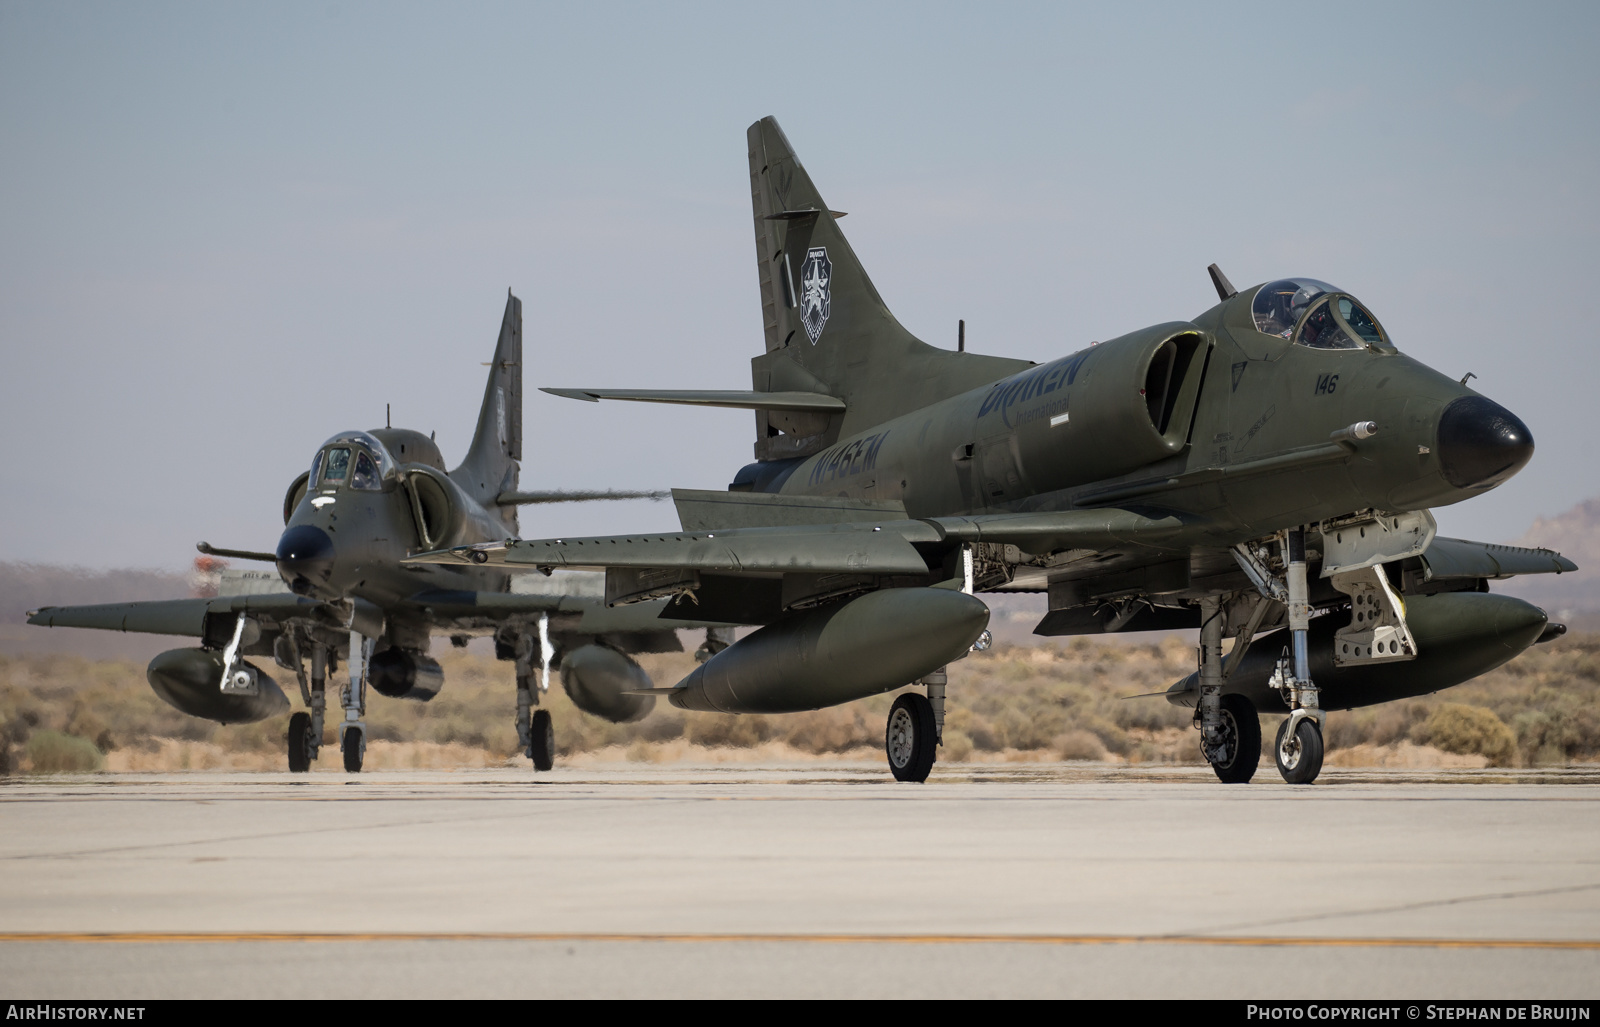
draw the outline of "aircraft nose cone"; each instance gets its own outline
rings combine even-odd
[[[309,594],[317,584],[325,584],[329,580],[334,562],[335,551],[333,542],[324,530],[313,525],[300,525],[284,531],[276,550],[276,565],[280,574],[294,593]]]
[[[1458,489],[1486,489],[1502,483],[1527,464],[1534,452],[1534,442],[1526,425],[1509,410],[1480,395],[1458,398],[1446,408],[1440,420],[1437,435],[1439,460],[1446,480]]]

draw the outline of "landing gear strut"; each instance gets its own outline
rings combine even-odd
[[[517,707],[516,722],[520,744],[524,754],[530,758],[536,771],[548,771],[553,768],[555,752],[552,718],[548,711],[531,709],[539,702],[542,692],[547,689],[550,664],[554,651],[548,637],[547,618],[541,617],[537,646],[540,678],[535,679],[535,637],[525,632],[521,633],[510,643],[515,665]]]
[[[309,771],[311,763],[318,758],[323,735],[326,700],[326,679],[329,667],[329,648],[315,641],[312,645],[309,687],[305,669],[298,652],[294,652],[294,663],[301,685],[302,697],[310,711],[295,712],[290,718],[287,737],[288,770],[292,773],[303,773]]]
[[[1308,648],[1309,604],[1304,529],[1296,528],[1285,533],[1286,578],[1288,597],[1288,619],[1293,649],[1292,667],[1281,660],[1274,680],[1291,711],[1290,717],[1280,728],[1275,749],[1278,768],[1285,781],[1292,784],[1308,784],[1313,782],[1321,770],[1323,756],[1322,717],[1318,689],[1310,678]]]
[[[362,770],[366,745],[363,717],[365,708],[365,694],[367,671],[374,643],[358,632],[350,631],[349,681],[341,696],[345,720],[340,724],[340,747],[342,751],[344,768],[348,773],[358,773]]]

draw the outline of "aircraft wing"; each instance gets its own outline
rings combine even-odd
[[[590,569],[687,569],[729,573],[851,573],[927,575],[930,566],[912,542],[936,543],[942,540],[936,529],[926,522],[906,520],[874,524],[868,522],[725,529],[640,535],[495,542],[434,551],[409,558],[407,562],[529,565],[547,568]]]
[[[1485,543],[1437,536],[1420,556],[1424,571],[1424,581],[1465,578],[1502,579],[1518,575],[1552,573],[1566,573],[1578,570],[1576,563],[1551,550]]]
[[[1071,548],[1094,549],[1131,544],[1180,547],[1198,539],[1207,526],[1204,521],[1178,515],[1109,508],[1070,511],[919,519],[868,519],[874,513],[892,515],[898,505],[855,503],[849,512],[823,511],[859,519],[826,523],[794,523],[621,536],[499,541],[416,554],[406,562],[495,565],[530,565],[548,569],[677,568],[730,574],[837,573],[926,576],[934,567],[927,555],[966,543],[1012,544],[1032,554]],[[807,499],[795,505],[796,520],[817,516],[816,504]],[[750,503],[749,496],[733,493],[728,505]],[[760,511],[768,519],[774,511]]]
[[[117,631],[203,637],[208,616],[246,613],[273,620],[314,615],[328,604],[289,593],[249,595],[55,607],[46,607],[30,612],[28,623],[48,627],[75,627]]]

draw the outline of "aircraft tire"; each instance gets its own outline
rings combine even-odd
[[[1259,717],[1252,703],[1243,696],[1234,694],[1221,697],[1221,708],[1224,730],[1230,739],[1228,758],[1223,762],[1212,763],[1212,769],[1223,783],[1249,783],[1259,766],[1261,734]]]
[[[311,719],[310,714],[302,711],[292,714],[289,723],[287,737],[287,750],[288,768],[291,773],[304,773],[309,771],[311,762],[311,750],[310,741]]]
[[[1278,729],[1274,750],[1278,768],[1286,783],[1293,784],[1308,784],[1314,781],[1322,768],[1324,749],[1323,737],[1319,726],[1313,718],[1307,718],[1300,721],[1293,740],[1287,738],[1288,719],[1284,721]]]
[[[936,759],[937,729],[931,702],[919,693],[907,692],[897,698],[889,715],[886,728],[885,747],[891,772],[897,781],[925,782]]]
[[[363,758],[361,732],[351,729],[345,731],[341,740],[344,768],[349,773],[360,773],[363,765]]]
[[[536,771],[549,771],[554,767],[555,745],[553,733],[553,722],[549,712],[541,709],[534,712],[531,722],[531,757]]]

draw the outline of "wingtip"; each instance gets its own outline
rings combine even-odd
[[[581,389],[570,389],[543,387],[538,390],[559,397],[579,400],[594,403],[600,402],[598,396]]]

